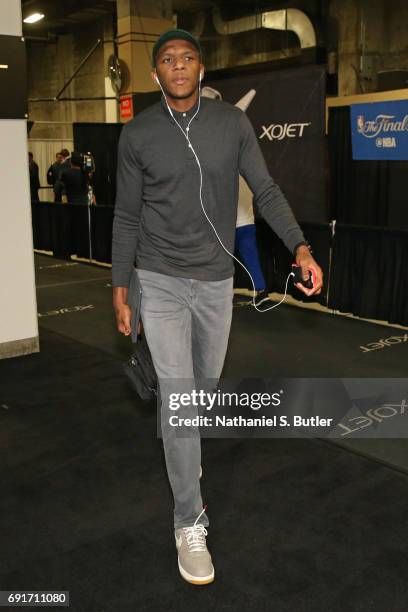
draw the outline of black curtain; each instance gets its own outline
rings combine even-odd
[[[76,254],[78,257],[85,258],[90,258],[89,239],[89,224],[88,219],[89,213],[88,206],[84,205],[61,205],[62,207],[69,208],[69,213],[71,217],[72,229],[70,249],[72,254]]]
[[[161,97],[161,91],[152,91],[154,92],[137,93],[133,95],[133,107],[134,115],[136,115],[147,108],[160,101]]]
[[[97,206],[91,208],[92,243],[92,258],[102,262],[111,263],[112,241],[112,231],[114,208],[110,206]]]
[[[406,203],[406,179],[408,171],[408,161],[372,161],[352,160],[352,153],[350,117],[350,107],[331,107],[329,115],[328,135],[330,166],[330,215],[332,219],[336,219],[339,223],[401,228],[408,228],[408,207]]]
[[[52,235],[52,218],[51,207],[55,204],[43,203],[31,203],[32,217],[33,241],[34,247],[35,249],[51,251],[53,250]]]
[[[328,307],[355,314],[362,317],[383,320],[408,326],[408,231],[399,231],[379,228],[344,225],[337,224],[334,238]]]
[[[52,251],[55,257],[68,258],[72,254],[85,258],[90,258],[89,238],[89,218],[91,221],[91,234],[92,258],[100,262],[111,263],[112,228],[114,208],[110,206],[93,206],[89,209],[87,205],[74,205],[54,203],[32,203],[33,240],[35,249]]]
[[[90,151],[93,155],[95,160],[96,169],[93,179],[93,187],[96,198],[97,204],[114,206],[116,189],[117,148],[121,130],[123,124],[83,123],[73,123],[74,146],[75,150],[83,153]]]

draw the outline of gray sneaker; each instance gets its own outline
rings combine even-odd
[[[205,536],[207,535],[207,531],[204,526],[196,521],[192,527],[188,527],[177,529],[175,531],[176,546],[178,551],[178,564],[180,573],[183,578],[191,584],[200,585],[208,584],[214,581],[214,569],[209,551],[207,549]]]

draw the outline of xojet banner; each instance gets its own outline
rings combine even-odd
[[[311,437],[344,439],[353,438],[408,438],[408,379],[388,379],[286,378],[282,379],[266,378],[237,380],[223,379],[218,382],[211,380],[197,381],[173,379],[160,381],[161,398],[158,402],[158,436],[226,438],[268,438]]]
[[[324,122],[325,70],[321,67],[303,67],[257,74],[244,74],[221,80],[204,79],[203,88],[209,87],[213,90],[212,95],[239,107],[246,112],[253,126],[271,175],[279,185],[286,196],[298,220],[306,222],[327,222],[327,215],[325,203],[325,141]]]
[[[408,100],[351,105],[351,122],[353,159],[358,160],[408,160]]]
[[[255,75],[245,74],[223,79],[213,79],[205,75],[201,90],[202,95],[223,100],[245,111],[253,126],[270,173],[285,194],[298,220],[302,222],[324,222],[328,220],[325,201],[325,166],[326,162],[324,113],[325,109],[325,68],[318,66],[259,73]],[[136,114],[160,99],[160,92],[151,92],[133,95],[133,106]]]

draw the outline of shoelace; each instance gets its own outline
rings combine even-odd
[[[196,520],[192,527],[187,527],[183,528],[186,538],[188,547],[190,552],[201,552],[206,550],[206,543],[205,536],[209,535],[203,524],[197,524],[197,522],[206,509],[204,508]]]

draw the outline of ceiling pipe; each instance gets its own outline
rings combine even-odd
[[[27,41],[39,42],[43,42],[49,44],[56,44],[59,38],[55,35],[48,34],[48,36],[40,36],[24,35],[24,39]]]
[[[91,56],[99,45],[103,42],[102,39],[97,39],[96,43],[93,46],[84,58],[77,67],[72,75],[57,94],[56,96],[55,96],[57,100],[60,99],[60,98],[62,94],[67,88],[81,69],[83,66]]]
[[[206,18],[206,15],[203,11],[198,13],[195,19],[193,27],[189,29],[190,33],[196,38],[200,38],[203,32]]]
[[[214,7],[212,13],[214,26],[218,34],[227,35],[250,31],[262,28],[275,30],[292,31],[297,35],[302,50],[305,49],[316,47],[316,34],[312,23],[305,13],[297,9],[287,9],[264,12],[260,14],[226,21],[222,19],[221,13],[218,7]]]

